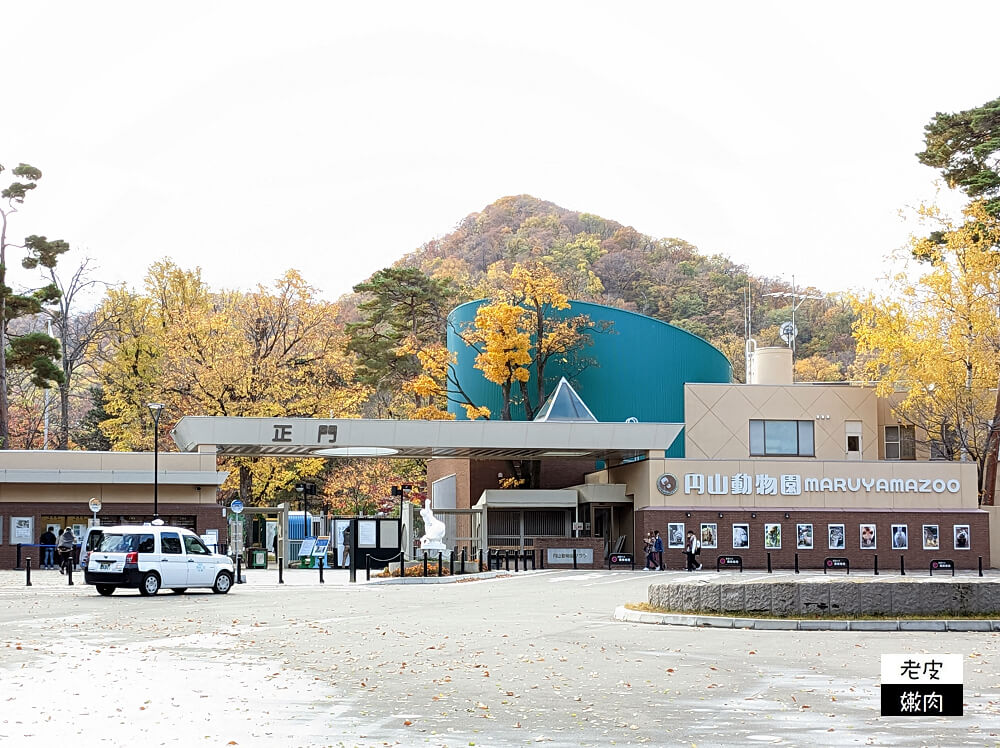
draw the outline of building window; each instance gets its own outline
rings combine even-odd
[[[750,456],[815,456],[814,441],[814,425],[812,421],[774,420],[750,420]]]
[[[885,427],[885,459],[890,460],[916,460],[914,426],[908,426],[898,425]]]

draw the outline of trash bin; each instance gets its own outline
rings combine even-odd
[[[268,564],[267,553],[266,549],[250,549],[248,561],[248,567],[258,569],[266,569]]]

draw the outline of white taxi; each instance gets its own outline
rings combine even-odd
[[[190,588],[211,588],[215,593],[224,594],[230,590],[235,578],[233,561],[227,556],[211,552],[196,534],[187,529],[162,525],[123,525],[102,528],[101,542],[90,552],[85,571],[85,583],[95,585],[100,595],[111,596],[117,588],[137,588],[143,596],[155,595],[162,586],[180,594]]]

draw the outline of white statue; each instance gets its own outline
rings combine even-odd
[[[443,540],[446,529],[445,523],[434,517],[431,507],[430,501],[428,498],[425,502],[424,507],[420,510],[420,514],[424,521],[425,533],[420,540],[422,550],[447,550]]]

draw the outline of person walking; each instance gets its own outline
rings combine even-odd
[[[73,550],[75,542],[75,537],[71,528],[67,526],[58,540],[57,548],[60,558],[60,573],[65,574],[67,570],[71,571],[73,562]]]
[[[343,556],[342,567],[347,567],[350,565],[351,551],[351,543],[352,533],[350,523],[344,530],[342,535],[343,551]]]
[[[56,535],[50,529],[46,529],[40,536],[40,568],[45,569],[55,569],[54,563],[55,549],[57,541]]]
[[[697,556],[700,552],[701,545],[693,531],[688,531],[687,538],[684,550],[687,558],[687,571],[701,570],[701,564],[698,563]]]
[[[653,544],[653,553],[656,568],[661,571],[665,570],[663,555],[664,553],[664,548],[662,539],[658,530],[654,531]]]
[[[643,567],[643,571],[648,571],[654,568],[653,545],[651,533],[647,532],[643,540],[643,549],[645,556],[645,563]]]

